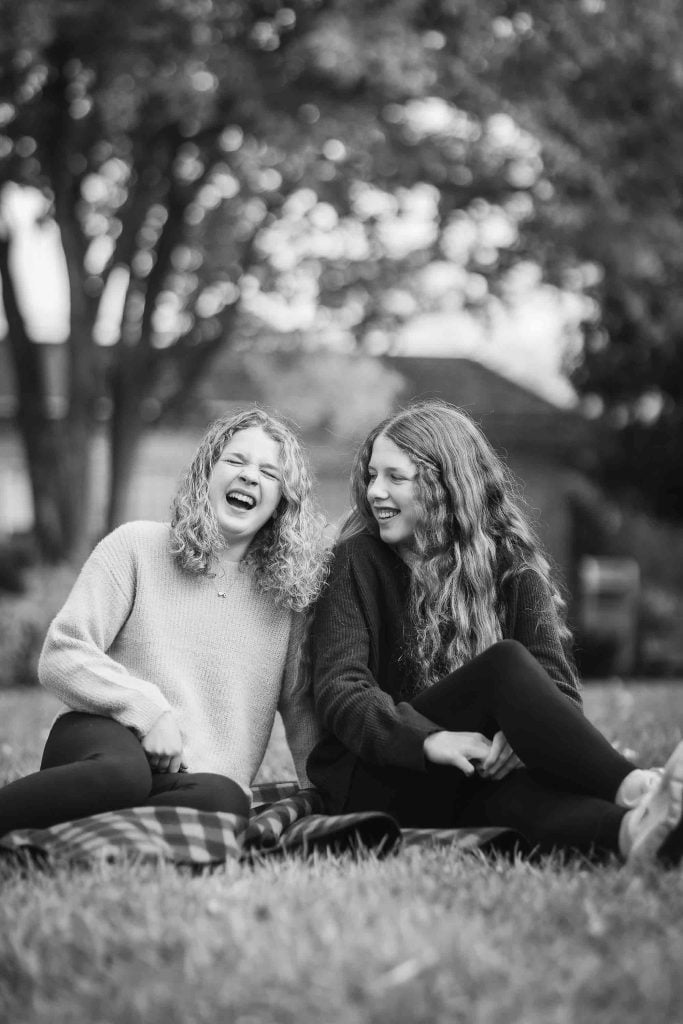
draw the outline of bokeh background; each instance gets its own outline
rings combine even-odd
[[[179,476],[211,417],[257,401],[295,420],[309,447],[331,532],[347,504],[347,481],[353,450],[372,424],[394,407],[417,397],[442,397],[469,410],[510,462],[565,586],[581,666],[586,676],[678,677],[683,671],[683,411],[683,220],[683,12],[674,0],[505,3],[491,0],[263,0],[141,0],[126,6],[107,0],[0,0],[0,683],[31,684],[45,628],[96,539],[126,518],[165,518]]]

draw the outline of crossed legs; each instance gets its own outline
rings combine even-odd
[[[71,711],[60,717],[53,726],[45,746],[40,770],[0,788],[0,836],[17,828],[44,827],[102,812],[143,805],[187,806],[202,810],[221,811],[248,815],[249,801],[242,788],[226,777],[207,773],[153,774],[139,740],[131,731],[110,718]]]
[[[502,641],[418,695],[411,704],[441,728],[453,731],[478,731],[490,738],[500,729],[525,765],[499,781],[488,781],[475,776],[468,780],[458,769],[428,764],[424,773],[380,768],[357,762],[346,809],[360,809],[371,800],[397,816],[403,826],[506,826],[518,830],[531,845],[544,852],[554,849],[571,849],[586,853],[598,851],[619,853],[619,833],[625,810],[613,803],[619,786],[635,766],[616,751],[606,739],[560,691],[529,652],[516,641]]]

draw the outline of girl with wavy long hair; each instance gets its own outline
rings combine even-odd
[[[571,652],[571,636],[564,620],[564,602],[506,467],[470,416],[447,403],[432,401],[414,405],[381,422],[360,447],[352,473],[353,509],[342,528],[328,583],[316,604],[309,639],[309,656],[316,708],[325,733],[308,760],[309,777],[322,792],[330,812],[378,809],[392,813],[403,826],[442,827],[506,826],[517,831],[530,849],[617,855],[634,863],[659,859],[676,863],[683,852],[683,742],[676,749],[663,770],[641,769],[617,752],[583,715],[579,682]]]
[[[325,574],[323,522],[312,501],[309,471],[300,445],[289,426],[256,408],[219,418],[207,431],[174,498],[171,523],[141,521],[125,523],[102,540],[87,560],[67,600],[49,628],[39,664],[39,681],[65,704],[48,735],[39,771],[0,789],[0,834],[22,827],[43,827],[92,814],[139,805],[171,805],[244,814],[248,811],[250,786],[265,752],[277,708],[281,711],[300,782],[307,784],[305,761],[318,735],[309,692],[300,685],[297,667],[303,612],[320,590]]]

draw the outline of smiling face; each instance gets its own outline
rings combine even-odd
[[[226,557],[235,560],[241,558],[256,535],[277,509],[282,496],[281,445],[260,427],[252,426],[235,433],[226,443],[209,477],[208,498],[227,548]]]
[[[421,513],[417,497],[416,466],[405,452],[384,435],[380,434],[374,441],[368,466],[369,480],[367,487],[367,500],[378,526],[381,540],[395,548],[400,556],[405,558],[413,549],[415,529]]]

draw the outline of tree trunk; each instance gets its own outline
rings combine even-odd
[[[145,392],[147,372],[143,365],[144,355],[137,347],[126,347],[124,342],[118,342],[121,347],[113,372],[110,384],[110,393],[112,401],[112,416],[109,426],[109,497],[106,514],[106,530],[110,531],[125,521],[128,500],[134,467],[135,457],[145,426],[140,414],[140,405]]]
[[[62,468],[60,478],[61,518],[65,543],[65,554],[74,561],[81,561],[89,553],[94,542],[101,535],[101,524],[94,522],[92,516],[91,483],[92,448],[95,424],[80,417],[66,419],[63,425],[62,440],[58,457]]]
[[[86,510],[82,502],[73,501],[73,481],[84,477],[82,453],[86,438],[80,443],[74,440],[66,422],[57,420],[51,421],[45,418],[31,420],[18,415],[18,423],[24,446],[31,486],[34,510],[34,533],[40,555],[47,560],[54,562],[70,558],[76,558],[85,540],[85,525]]]
[[[34,506],[34,533],[40,555],[49,561],[55,562],[66,559],[78,559],[89,546],[91,539],[87,497],[90,459],[90,431],[82,423],[27,414],[25,409],[19,409],[17,422],[24,447]]]
[[[0,240],[0,277],[3,289],[3,301],[8,327],[8,339],[16,377],[18,406],[16,421],[24,448],[34,507],[34,534],[40,555],[50,561],[57,561],[75,555],[84,534],[83,524],[86,513],[83,501],[78,500],[77,490],[87,478],[87,457],[88,431],[75,429],[68,419],[54,419],[49,416],[44,359],[46,350],[32,341],[28,334],[18,302],[9,264],[10,239],[3,236]]]
[[[144,425],[136,411],[124,408],[128,403],[116,406],[110,429],[110,454],[109,458],[110,470],[110,488],[106,519],[106,530],[110,531],[126,520],[128,503],[131,487],[136,456],[144,430]]]

